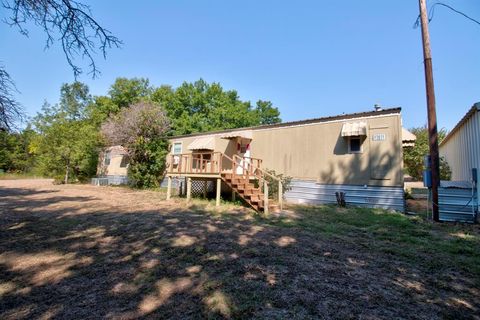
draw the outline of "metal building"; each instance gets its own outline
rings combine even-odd
[[[473,105],[472,107],[440,144],[440,155],[446,159],[452,170],[452,180],[457,181],[472,181],[472,168],[477,168],[477,171],[480,171],[480,102]],[[480,186],[477,182],[477,194],[480,194]]]

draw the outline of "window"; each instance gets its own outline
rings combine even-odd
[[[360,137],[350,137],[349,140],[349,153],[361,153],[362,151],[362,142]]]
[[[111,156],[109,151],[107,151],[106,153],[105,151],[104,164],[105,166],[109,166],[111,161]]]
[[[128,156],[124,155],[123,155],[121,160],[120,167],[122,168],[126,168],[128,164]]]
[[[181,154],[182,152],[182,142],[177,142],[173,144],[173,154]]]

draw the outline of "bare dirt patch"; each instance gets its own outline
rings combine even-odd
[[[347,229],[344,221],[332,226],[324,221],[303,226],[297,210],[276,222],[252,217],[251,211],[238,207],[228,207],[229,213],[217,213],[200,201],[187,208],[182,200],[167,202],[163,193],[151,191],[134,191],[126,188],[98,187],[84,185],[56,186],[47,180],[0,180],[0,319],[43,319],[104,318],[108,319],[163,318],[197,319],[202,318],[363,318],[367,319],[388,318],[432,319],[437,318],[478,318],[480,297],[477,274],[441,263],[442,257],[418,250],[423,244],[411,243],[418,259],[407,259],[402,255],[408,251],[386,250],[384,229],[359,226],[355,229]],[[476,241],[477,233],[463,230],[449,236],[465,241]],[[417,230],[414,236],[423,237]],[[331,236],[337,232],[343,236]],[[293,220],[294,226],[286,225]]]

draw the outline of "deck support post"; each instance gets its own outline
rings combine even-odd
[[[266,180],[264,180],[264,214],[267,215],[269,214],[269,210],[268,195],[268,184]]]
[[[283,210],[283,185],[281,180],[279,180],[278,191],[278,200],[280,208],[280,210]]]
[[[204,198],[207,198],[207,193],[208,189],[207,191],[208,185],[208,181],[206,180],[204,180],[204,184],[203,195]]]
[[[187,202],[190,202],[191,198],[191,189],[192,181],[190,177],[187,177],[187,193],[186,198],[187,196]]]
[[[216,205],[217,207],[220,206],[221,194],[221,178],[217,178],[216,189]]]
[[[172,177],[170,176],[168,176],[167,181],[167,193],[166,200],[170,200],[171,196],[172,181]]]
[[[234,202],[236,199],[236,194],[234,189],[232,187],[232,201]]]

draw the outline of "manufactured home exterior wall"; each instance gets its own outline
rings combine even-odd
[[[440,146],[440,155],[446,159],[452,171],[452,180],[459,181],[470,181],[472,177],[472,168],[476,168],[480,174],[480,103],[476,103],[454,129],[449,133]],[[477,183],[477,194],[480,194],[480,185]]]
[[[309,180],[324,184],[341,184],[403,187],[403,173],[401,126],[400,112],[382,115],[313,123],[302,125],[252,129],[251,157],[263,159],[263,167],[300,180]],[[341,136],[342,125],[347,122],[363,121],[367,123],[368,133],[362,145],[363,149],[361,153],[354,154],[348,153],[347,139]],[[230,155],[236,152],[236,140],[222,139],[220,132],[200,135],[172,138],[170,143],[182,142],[182,153],[191,153],[187,148],[189,144],[201,137],[215,136],[215,150]],[[372,135],[378,133],[386,135],[385,141],[372,141]]]
[[[385,116],[333,121],[302,126],[297,126],[253,131],[253,139],[251,145],[253,157],[263,159],[264,166],[299,180],[313,180],[318,183],[325,184],[341,184],[391,186],[403,186],[401,123],[399,114]],[[366,121],[368,130],[367,135],[362,144],[362,153],[348,153],[348,139],[341,136],[342,127],[345,122],[360,121]],[[386,141],[372,141],[372,136],[377,133],[386,134]]]
[[[127,167],[121,167],[122,160],[126,153],[124,154],[112,154],[110,159],[110,164],[106,165],[104,164],[106,152],[110,149],[105,149],[107,150],[103,150],[99,156],[99,161],[97,169],[97,176],[127,176]]]

